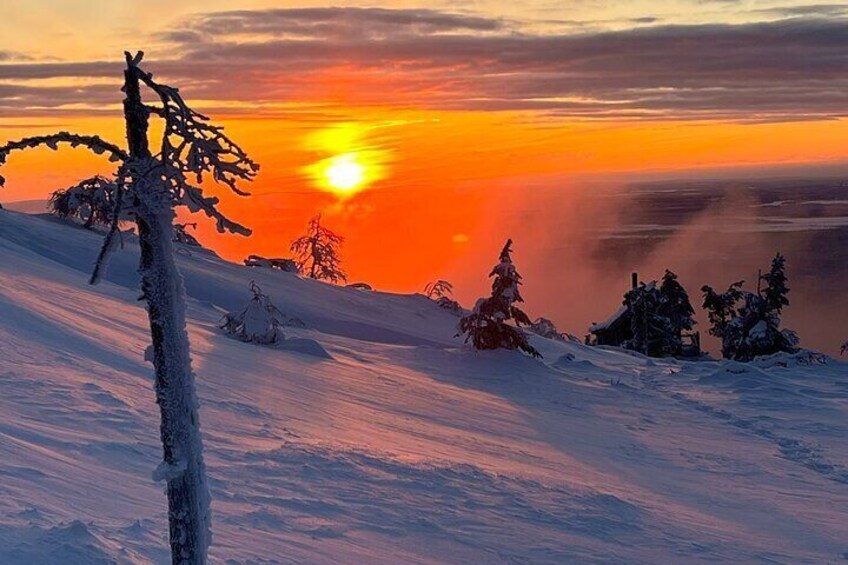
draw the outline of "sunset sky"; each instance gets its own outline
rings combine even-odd
[[[467,283],[466,299],[486,287],[485,273],[468,271],[491,264],[507,234],[497,224],[505,210],[554,191],[564,203],[576,188],[653,176],[716,175],[734,169],[775,174],[788,166],[831,167],[845,161],[848,99],[848,5],[781,1],[688,0],[615,2],[588,0],[393,2],[374,7],[344,1],[329,7],[320,3],[240,0],[137,1],[4,0],[0,32],[0,140],[63,129],[96,134],[123,143],[119,88],[123,50],[144,49],[146,69],[179,88],[186,99],[221,123],[263,167],[249,198],[232,197],[219,190],[226,213],[255,230],[251,239],[218,236],[208,223],[201,226],[198,237],[234,261],[250,253],[286,257],[288,245],[314,213],[323,212],[327,223],[346,236],[345,259],[352,281],[366,280],[385,290],[416,291],[433,278],[452,276]],[[39,151],[11,158],[3,173],[9,180],[0,201],[37,199],[96,171],[109,172],[108,163],[77,151]],[[557,213],[562,224],[585,222],[580,209],[566,204]]]

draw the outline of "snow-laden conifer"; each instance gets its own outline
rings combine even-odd
[[[343,242],[344,238],[320,224],[322,215],[318,214],[310,220],[306,234],[292,242],[291,250],[294,254],[300,272],[313,279],[326,280],[335,283],[347,281],[346,273],[342,270],[339,249]]]
[[[797,334],[791,330],[780,328],[782,309],[789,304],[787,281],[785,273],[785,259],[779,252],[773,260],[770,271],[760,278],[767,285],[754,293],[742,289],[743,281],[735,282],[723,293],[718,293],[706,284],[702,289],[704,298],[703,307],[707,312],[711,326],[710,334],[722,339],[722,357],[739,361],[750,361],[759,356],[782,352],[796,352],[799,341]]]
[[[542,356],[529,342],[527,336],[517,325],[531,326],[531,322],[527,315],[514,304],[523,302],[519,288],[522,276],[517,272],[511,258],[512,239],[508,239],[500,254],[499,263],[494,267],[489,276],[494,277],[490,298],[482,298],[477,301],[471,314],[462,318],[459,323],[459,335],[465,335],[466,343],[470,340],[475,348],[481,350],[502,348],[511,349],[519,349],[535,357]],[[511,319],[516,325],[508,324]]]
[[[250,281],[250,290],[253,296],[245,307],[241,310],[227,313],[222,320],[220,326],[225,332],[236,337],[242,341],[263,344],[274,344],[284,339],[284,335],[281,328],[286,324],[286,318],[255,282]]]

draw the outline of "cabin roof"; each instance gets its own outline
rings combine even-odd
[[[592,333],[602,332],[608,330],[622,322],[626,317],[628,313],[628,308],[626,305],[622,305],[606,320],[603,322],[594,324],[589,327],[589,331]],[[655,289],[657,285],[657,281],[651,281],[645,285],[646,289],[650,291]]]
[[[589,331],[592,333],[598,333],[607,330],[618,323],[621,319],[625,317],[628,312],[628,308],[626,305],[622,305],[604,322],[594,324],[590,326]]]

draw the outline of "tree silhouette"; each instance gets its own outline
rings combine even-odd
[[[514,304],[523,302],[519,289],[522,277],[516,270],[511,258],[512,239],[508,239],[500,254],[499,263],[494,267],[489,276],[493,278],[491,297],[478,300],[471,314],[461,319],[459,323],[459,335],[466,334],[466,342],[471,340],[474,347],[481,350],[502,348],[511,349],[519,349],[535,357],[541,357],[540,353],[530,344],[526,335],[517,325],[531,326],[531,322],[527,315]],[[517,326],[506,324],[508,320],[513,320]]]
[[[432,300],[437,300],[443,297],[448,297],[453,294],[453,285],[448,281],[441,279],[427,284],[424,289],[425,295]]]
[[[789,306],[789,301],[787,295],[790,290],[787,286],[787,278],[785,272],[785,267],[786,259],[781,253],[777,253],[772,261],[770,271],[761,276],[761,281],[766,283],[766,288],[762,291],[762,295],[766,302],[766,307],[771,311],[778,313],[782,313],[783,306]]]
[[[98,137],[61,132],[50,135],[25,138],[0,147],[0,165],[12,151],[43,146],[56,150],[60,144],[86,148],[119,164],[115,177],[116,190],[111,229],[106,237],[90,280],[93,285],[99,281],[115,243],[119,220],[123,213],[131,213],[137,225],[140,249],[140,272],[142,295],[147,307],[152,341],[147,356],[154,364],[156,397],[161,413],[160,433],[163,446],[163,461],[155,475],[165,481],[169,508],[169,538],[173,563],[205,564],[210,537],[209,494],[205,475],[195,387],[186,329],[184,287],[174,259],[172,240],[175,205],[185,205],[192,211],[202,211],[216,220],[218,229],[248,235],[250,231],[224,217],[216,208],[217,198],[204,196],[200,188],[191,184],[190,177],[200,183],[207,178],[226,185],[238,194],[245,195],[235,183],[252,180],[259,166],[205,116],[191,109],[185,102],[177,89],[157,82],[152,75],[141,68],[142,52],[133,55],[125,52],[123,117],[125,121],[128,151]],[[158,153],[151,152],[148,131],[150,115],[163,119],[163,133]],[[154,94],[159,103],[153,106],[142,101],[142,84]]]
[[[290,249],[295,256],[299,271],[314,279],[328,280],[334,283],[347,281],[346,275],[341,268],[341,260],[339,256],[339,248],[345,239],[322,225],[320,214],[312,218],[309,222],[306,234],[292,242]]]

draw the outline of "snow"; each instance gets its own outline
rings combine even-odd
[[[209,252],[176,257],[187,292],[187,318],[197,382],[212,506],[211,563],[574,563],[841,562],[848,551],[848,365],[824,357],[781,354],[749,363],[649,360],[636,353],[530,336],[543,360],[504,350],[477,352],[454,337],[456,317],[423,296],[358,291],[301,278],[293,274],[226,263]],[[100,286],[85,284],[102,238],[81,228],[0,210],[0,532],[0,564],[166,563],[169,558],[165,494],[151,476],[162,459],[152,369],[143,357],[149,342],[146,314],[138,299],[137,247],[131,237],[115,254]],[[301,318],[307,327],[286,330],[288,347],[258,347],[227,337],[216,326],[223,313],[242,307],[252,278],[285,314]]]

